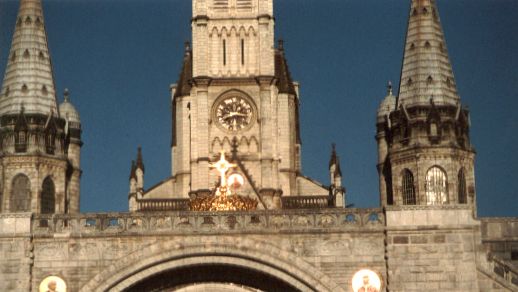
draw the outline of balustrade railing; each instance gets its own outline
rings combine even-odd
[[[518,271],[515,267],[508,263],[507,263],[500,259],[489,254],[488,260],[491,270],[512,286],[518,289]]]
[[[282,197],[282,209],[304,209],[319,208],[323,208],[334,207],[333,197],[325,195],[326,196],[292,196]]]
[[[143,200],[137,200],[138,206],[138,210],[141,211],[184,211],[189,210],[189,199],[147,199]]]

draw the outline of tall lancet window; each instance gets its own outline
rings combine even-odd
[[[30,180],[26,175],[22,174],[18,174],[13,180],[9,205],[10,205],[10,212],[29,212],[30,210],[31,193],[30,188]]]
[[[222,44],[223,48],[222,46],[223,52],[223,64],[225,67],[226,63],[226,40],[224,39]]]
[[[402,179],[402,184],[403,204],[406,205],[415,205],[416,203],[416,197],[415,192],[414,179],[413,175],[411,171],[407,169],[406,168],[403,172]]]
[[[466,185],[465,172],[464,168],[462,168],[459,170],[458,177],[458,200],[459,204],[467,204],[467,196]]]
[[[245,63],[245,44],[244,39],[241,39],[241,65],[244,65]]]
[[[437,166],[433,166],[427,171],[425,188],[427,203],[429,205],[440,205],[448,203],[447,185],[447,181],[446,174],[442,169]]]
[[[55,213],[55,186],[51,178],[47,177],[43,182],[42,187],[41,202],[40,206],[42,215],[43,214],[51,214]]]

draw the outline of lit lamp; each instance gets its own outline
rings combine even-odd
[[[254,210],[257,208],[257,200],[242,196],[236,194],[236,190],[240,188],[244,183],[244,177],[237,173],[233,173],[228,176],[226,174],[229,169],[237,167],[237,165],[228,162],[225,158],[224,150],[223,152],[222,150],[220,158],[218,161],[210,165],[210,168],[214,168],[219,172],[220,178],[220,185],[217,187],[212,195],[194,198],[190,202],[190,209],[194,211],[231,211]],[[232,187],[233,193],[229,191],[229,187]]]

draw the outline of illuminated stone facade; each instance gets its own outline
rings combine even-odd
[[[378,283],[372,277],[380,277],[381,291],[518,291],[518,218],[477,218],[473,165],[474,155],[469,143],[467,114],[457,95],[434,0],[412,0],[402,82],[414,81],[401,87],[398,99],[391,90],[380,106],[377,118],[381,207],[369,209],[342,208],[341,174],[337,154],[333,150],[329,166],[331,185],[328,189],[300,175],[300,144],[298,140],[297,85],[290,79],[282,46],[273,47],[273,0],[193,0],[193,46],[186,46],[184,64],[178,83],[171,91],[173,110],[172,177],[151,189],[144,190],[144,162],[140,148],[130,176],[130,213],[79,214],[80,116],[67,99],[45,122],[46,127],[54,122],[57,142],[54,154],[37,152],[15,153],[16,142],[4,138],[2,152],[3,209],[0,214],[0,291],[43,291],[52,285],[74,291],[245,291],[374,291],[357,287]],[[250,187],[242,193],[262,203],[260,210],[229,212],[196,212],[188,210],[189,200],[211,192],[218,178],[208,167],[217,160],[220,149],[227,153]],[[27,120],[23,111],[1,115],[2,129],[40,133],[34,111],[40,95],[25,96],[27,104]],[[22,172],[32,181],[28,209],[9,212],[12,191],[6,182],[17,172]],[[46,215],[38,206],[39,186],[48,174],[53,178],[56,189],[54,211]],[[43,21],[40,0],[21,0],[22,22],[28,10],[32,21]],[[225,109],[227,97],[243,107]],[[25,39],[41,40],[41,28],[36,35],[28,34]],[[34,72],[18,74],[20,84]],[[27,150],[47,145],[28,142]],[[30,44],[13,42],[13,50],[19,52],[18,46]],[[15,183],[18,192],[28,190]],[[2,88],[16,83],[9,79]],[[17,25],[18,30],[34,22]],[[20,127],[28,120],[28,128]]]

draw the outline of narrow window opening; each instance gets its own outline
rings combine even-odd
[[[25,212],[30,211],[31,192],[30,189],[30,181],[28,177],[22,174],[18,174],[13,180],[12,185],[12,189],[10,197],[10,212]]]
[[[426,7],[424,7],[422,11],[424,15],[428,14],[428,11]]]
[[[418,14],[417,10],[415,9],[413,9],[412,15],[415,16]]]
[[[429,41],[426,41],[425,44],[425,48],[427,48],[427,49],[431,47],[431,45]]]
[[[26,59],[30,57],[30,54],[27,48],[24,52],[23,57]]]
[[[407,85],[410,86],[411,86],[413,82],[411,78],[410,77],[407,81]]]
[[[427,80],[427,84],[431,84],[433,82],[433,78],[430,76],[428,76]]]
[[[28,88],[26,84],[23,84],[22,88],[21,89],[23,93],[26,93],[28,90]]]
[[[413,42],[410,47],[411,50],[414,50],[415,49],[415,45]]]
[[[245,46],[244,39],[241,39],[241,64],[244,65],[245,63]]]
[[[16,52],[13,52],[11,56],[11,60],[13,63],[16,59]]]
[[[42,215],[43,214],[51,214],[55,213],[55,186],[51,178],[47,177],[43,182],[42,187],[41,202],[40,206]]]
[[[41,26],[42,22],[41,24],[41,21],[39,17],[37,17],[36,22],[35,22],[38,27]]]
[[[10,88],[8,87],[6,87],[5,91],[5,95],[6,97],[9,96],[10,92]]]
[[[44,60],[45,56],[44,56],[43,52],[40,51],[38,56],[39,58],[39,60]]]
[[[434,137],[438,136],[437,124],[434,122],[433,121],[430,125],[430,135]]]
[[[43,95],[47,95],[48,94],[48,90],[46,86],[44,84],[42,88],[42,93]]]
[[[459,204],[467,204],[467,198],[466,183],[464,167],[459,170],[458,177],[458,200]]]
[[[226,65],[226,40],[223,40],[223,65]]]
[[[403,172],[402,182],[403,198],[403,204],[406,205],[416,205],[416,199],[414,181],[413,175],[411,171],[407,169],[406,168]]]
[[[29,25],[32,24],[32,19],[28,16],[25,21],[25,24]]]
[[[434,166],[427,171],[426,178],[425,190],[426,194],[427,202],[428,205],[440,205],[448,203],[447,184],[446,174],[440,167]]]
[[[451,82],[450,78],[447,78],[446,81],[446,85],[449,87],[451,87]]]

